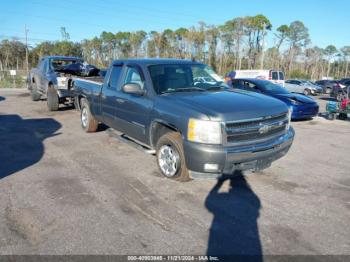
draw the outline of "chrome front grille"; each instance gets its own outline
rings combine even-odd
[[[227,144],[247,144],[266,141],[282,135],[286,133],[286,128],[288,124],[288,113],[281,114],[257,119],[252,119],[244,121],[237,121],[229,122],[225,123],[225,130],[226,140]]]

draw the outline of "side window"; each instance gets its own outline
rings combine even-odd
[[[232,80],[232,87],[235,88],[241,88],[240,82],[242,81],[239,80]]]
[[[113,66],[110,77],[109,81],[109,85],[108,85],[110,89],[117,90],[118,86],[118,84],[122,69],[122,66]]]
[[[142,78],[140,73],[138,69],[134,67],[128,67],[126,75],[124,82],[124,84],[129,83],[136,83],[140,85],[143,90],[144,87],[144,80]]]
[[[42,59],[39,64],[38,69],[42,72],[46,71],[45,70],[45,68],[46,60]]]
[[[259,91],[259,88],[253,83],[249,82],[245,82],[246,89],[250,91],[257,92]]]
[[[284,80],[284,73],[280,71],[279,74],[279,80]]]
[[[272,80],[278,80],[278,72],[274,71],[272,73]]]

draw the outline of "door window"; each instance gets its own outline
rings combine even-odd
[[[117,90],[118,84],[122,69],[122,66],[113,66],[110,77],[109,81],[109,85],[108,85],[110,89]]]
[[[280,71],[279,74],[279,80],[284,80],[284,73]]]
[[[244,89],[245,89],[249,91],[258,92],[260,91],[258,87],[253,83],[247,81],[243,81]]]
[[[129,83],[135,83],[140,85],[143,90],[144,88],[144,80],[143,80],[141,75],[139,71],[136,67],[128,67],[126,75],[124,82],[124,84]]]

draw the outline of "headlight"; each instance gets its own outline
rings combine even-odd
[[[190,118],[188,124],[188,129],[187,138],[189,141],[208,144],[222,144],[222,140],[221,123],[219,122],[210,121],[198,120]]]
[[[288,112],[288,124],[286,126],[286,130],[289,130],[291,123],[291,121],[293,109],[292,107],[289,107]]]
[[[295,105],[300,105],[303,103],[298,102],[298,101],[293,99],[289,99],[292,104]]]

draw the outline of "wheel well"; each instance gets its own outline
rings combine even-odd
[[[76,97],[77,101],[76,102],[76,106],[77,104],[79,111],[81,108],[81,100],[86,97],[83,97],[85,96],[79,95],[80,96]]]
[[[152,147],[154,148],[156,145],[160,137],[169,132],[178,132],[180,133],[178,129],[177,128],[167,124],[158,122],[154,122],[151,127],[150,142]]]

